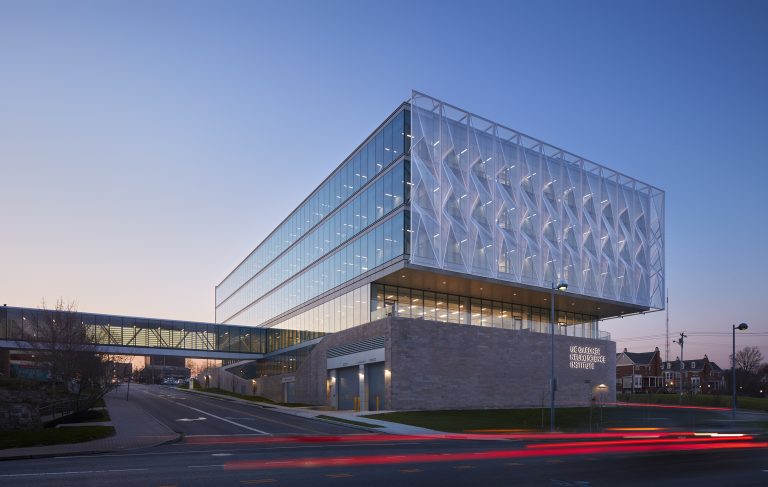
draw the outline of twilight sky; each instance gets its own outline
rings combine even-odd
[[[601,2],[194,2],[4,2],[0,9],[0,304],[34,307],[62,296],[84,311],[207,321],[214,321],[213,288],[415,88],[659,187],[667,192],[667,280],[670,297],[670,334],[687,333],[685,358],[708,356],[727,367],[731,323],[748,322],[749,333],[741,333],[736,346],[757,345],[768,358],[768,299],[763,294],[767,274],[768,220],[764,206],[768,171],[768,3],[755,1]],[[664,312],[604,322],[620,349],[664,351]],[[679,355],[679,347],[671,343],[671,359]]]

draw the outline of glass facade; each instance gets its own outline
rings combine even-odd
[[[549,289],[552,283],[565,278],[570,293],[632,304],[645,309],[664,309],[664,194],[661,190],[415,91],[411,99],[413,147],[410,154],[412,165],[412,200],[411,262],[425,266]]]
[[[227,320],[229,322],[241,324],[262,324],[352,280],[371,269],[403,256],[406,251],[406,242],[408,213],[401,209],[322,259],[276,289]]]
[[[370,318],[370,303],[371,289],[369,283],[337,297],[324,302],[296,315],[281,320],[279,325],[281,329],[290,330],[306,330],[324,334],[337,332],[368,322]]]
[[[381,232],[381,245],[376,248],[382,252],[369,252],[367,237],[350,246],[349,242],[367,229],[388,216],[408,199],[409,161],[403,160],[389,168],[341,207],[317,225],[292,247],[262,269],[231,296],[217,306],[217,321],[225,323],[230,322],[241,324],[259,324],[296,305],[296,301],[286,303],[286,307],[271,311],[266,315],[240,312],[245,308],[255,303],[271,291],[282,286],[288,281],[331,253],[341,255],[348,246],[355,253],[351,263],[354,268],[334,267],[332,275],[322,273],[313,280],[315,287],[323,292],[344,282],[347,278],[356,276],[392,257],[384,236],[394,237],[397,242],[403,241],[387,223],[377,231]],[[299,303],[316,296],[311,289],[294,289]],[[332,266],[334,257],[326,259]],[[358,251],[356,245],[362,246]]]
[[[312,337],[339,331],[388,315],[453,323],[549,333],[550,310],[532,305],[488,300],[385,285],[373,281],[387,265],[417,273],[422,266],[474,278],[486,278],[549,291],[552,281],[567,280],[569,294],[634,305],[638,310],[664,307],[664,193],[656,188],[414,91],[409,105],[403,105],[350,156],[303,203],[216,288],[216,319],[218,323],[282,328],[283,333],[271,337],[286,346],[298,342],[283,337],[287,332],[310,333]],[[603,339],[596,316],[557,310],[557,334]],[[279,372],[292,366],[290,353],[253,375]]]
[[[82,325],[89,343],[126,347],[147,347],[196,351],[254,353],[268,353],[319,337],[323,334],[306,330],[286,330],[275,328],[271,329],[192,322],[164,320],[74,312],[70,313],[26,308],[0,307],[0,339],[16,342],[40,341],[45,333],[37,333],[52,313],[72,315],[72,323]]]
[[[379,284],[374,284],[371,303],[373,320],[389,316],[403,317],[469,325],[493,327],[514,330],[525,330],[542,333],[549,333],[551,309],[454,295]],[[599,332],[597,319],[591,316],[556,310],[556,334],[579,337],[609,339],[609,335]]]
[[[398,112],[372,135],[328,178],[274,231],[240,264],[216,287],[216,302],[217,306],[229,298],[242,286],[294,244],[338,207],[344,205],[354,193],[371,181],[390,164],[410,149],[410,139],[405,135],[410,133],[410,112],[404,109]],[[333,248],[324,242],[322,248]],[[217,321],[221,321],[227,317],[220,318],[217,313]],[[355,224],[350,219],[345,224]]]
[[[314,347],[312,346],[302,347],[302,348],[272,355],[268,357],[244,364],[238,368],[228,369],[233,373],[245,379],[252,379],[260,377],[292,373],[296,372],[303,361],[311,352]]]

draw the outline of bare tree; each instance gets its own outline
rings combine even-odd
[[[737,352],[735,357],[736,367],[750,374],[756,374],[763,361],[763,357],[758,347],[746,347]],[[732,355],[730,359],[734,359]]]
[[[54,396],[56,392],[56,383],[63,382],[71,392],[75,392],[79,400],[83,386],[103,387],[105,374],[103,358],[97,353],[91,330],[80,321],[75,302],[66,303],[60,298],[53,309],[47,309],[43,300],[41,315],[31,341],[26,344],[34,350],[40,364],[47,368],[51,376]]]

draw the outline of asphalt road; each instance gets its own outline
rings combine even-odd
[[[295,435],[346,434],[360,432],[349,428],[284,414],[248,404],[244,404],[223,398],[217,398],[181,391],[173,387],[144,385],[131,385],[130,400],[139,404],[151,415],[174,431],[181,433],[186,437],[201,435]]]
[[[5,486],[203,486],[240,486],[269,484],[279,486],[361,486],[366,487],[402,485],[435,486],[667,486],[768,486],[768,448],[720,449],[680,452],[674,438],[665,451],[638,454],[616,453],[620,449],[588,453],[580,447],[564,453],[547,445],[562,443],[497,440],[406,438],[372,434],[231,402],[204,398],[162,387],[139,387],[132,398],[138,401],[159,420],[186,434],[182,441],[142,451],[126,453],[0,462],[0,485]],[[702,439],[700,445],[707,446],[709,439]],[[584,445],[600,445],[593,441]]]

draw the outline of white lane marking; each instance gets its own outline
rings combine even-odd
[[[247,426],[241,424],[223,417],[218,416],[213,414],[193,407],[188,405],[174,402],[174,403],[187,408],[191,409],[200,413],[220,420],[237,426],[245,429],[266,435],[270,435],[270,433],[254,428]]]
[[[78,471],[56,472],[33,473],[13,474],[4,474],[0,475],[0,477],[17,477],[40,476],[65,475],[87,474],[94,473],[106,473],[106,470],[91,470],[89,471]]]
[[[232,456],[232,453],[215,453],[213,454],[210,455],[216,457]]]
[[[249,434],[232,434],[224,435],[220,434],[200,435],[185,435],[184,438],[208,437],[219,437],[223,438],[234,437],[242,437],[263,436],[260,434],[247,433]],[[180,443],[175,443],[174,446],[184,446],[184,444]]]
[[[134,453],[112,454],[103,454],[98,456],[103,457],[126,457],[184,455],[193,455],[204,454],[214,452],[237,452],[240,450],[231,449],[196,450],[191,449],[187,451],[183,451],[156,453]],[[382,444],[377,442],[367,442],[363,443],[341,444],[304,445],[258,448],[249,448],[248,451],[265,451],[289,449],[304,449],[321,448],[328,449],[343,448],[365,446],[377,446]],[[385,445],[387,446],[418,445],[424,444],[420,442],[392,442]],[[56,459],[92,458],[92,455],[71,455],[73,456],[52,457]],[[401,455],[389,458],[404,458],[407,456]],[[450,453],[443,453],[443,455],[450,455]],[[263,436],[261,435],[248,435],[251,436]],[[182,445],[188,447],[191,445]]]
[[[208,419],[204,417],[199,417],[197,418],[184,418],[178,419],[175,421],[180,422],[185,422],[200,421],[204,421]]]
[[[112,469],[108,471],[111,472],[121,472],[140,471],[146,471],[150,469],[146,468],[132,468],[130,469]]]

